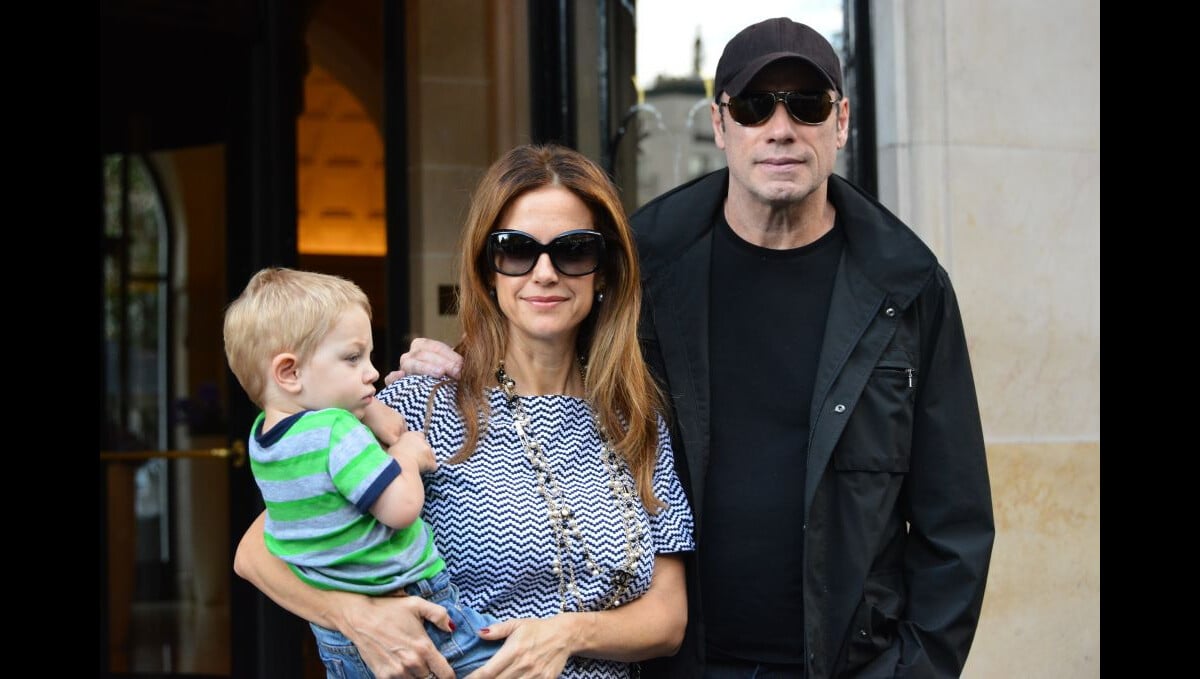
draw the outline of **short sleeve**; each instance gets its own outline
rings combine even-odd
[[[653,489],[657,498],[665,503],[665,507],[649,515],[652,543],[656,553],[670,553],[691,551],[695,550],[693,514],[676,471],[670,437],[665,420],[659,415],[658,420],[658,453],[653,478]]]
[[[323,412],[332,418],[329,424],[329,474],[337,491],[364,512],[375,502],[386,487],[400,472],[398,464],[381,446],[370,429],[348,411],[331,409]]]
[[[455,401],[457,381],[418,375],[411,375],[398,379],[377,394],[376,398],[382,403],[401,413],[410,431],[423,431],[439,462],[460,449],[463,443],[464,432]],[[430,405],[431,395],[434,401]]]
[[[395,410],[403,415],[409,430],[421,430],[424,425],[426,403],[432,384],[430,378],[424,376],[412,375],[398,379],[377,393],[376,399]]]

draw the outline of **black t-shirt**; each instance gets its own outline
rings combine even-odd
[[[802,589],[804,487],[814,381],[837,267],[845,242],[839,224],[815,242],[796,249],[774,250],[755,246],[735,235],[722,214],[715,225],[712,250],[710,328],[711,397],[711,455],[706,477],[705,502],[699,548],[701,591],[708,654],[715,658],[728,657],[771,663],[804,663]]]

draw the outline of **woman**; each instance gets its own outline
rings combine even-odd
[[[641,303],[638,267],[631,232],[614,187],[600,168],[580,153],[558,146],[521,146],[491,166],[476,191],[465,228],[460,266],[461,373],[457,382],[413,375],[396,381],[377,396],[404,414],[409,427],[423,429],[441,465],[428,479],[425,517],[466,604],[502,619],[480,635],[505,644],[473,677],[627,677],[633,662],[676,652],[688,616],[681,553],[694,549],[691,513],[676,475],[659,394],[643,362],[635,333]],[[378,677],[454,676],[421,628],[422,618],[439,622],[445,611],[418,598],[373,598],[308,588],[265,550],[260,516],[239,545],[234,569],[291,612],[349,636]]]

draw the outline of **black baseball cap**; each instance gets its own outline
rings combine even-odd
[[[843,94],[841,65],[838,55],[830,43],[819,33],[810,27],[782,16],[762,21],[744,28],[727,43],[717,65],[714,86],[716,97],[723,91],[733,96],[739,95],[754,76],[767,65],[784,58],[797,58],[813,66],[839,94]]]

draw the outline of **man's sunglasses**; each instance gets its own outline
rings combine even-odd
[[[592,230],[572,230],[559,235],[546,244],[541,243],[527,233],[513,230],[502,230],[491,233],[488,238],[487,248],[490,265],[495,272],[508,276],[520,276],[528,273],[532,270],[542,253],[548,253],[553,266],[559,273],[569,276],[581,276],[593,273],[600,267],[605,251],[604,237],[600,232]]]
[[[750,92],[737,96],[733,96],[726,102],[719,102],[719,106],[728,108],[731,118],[741,126],[756,126],[770,118],[774,111],[776,102],[783,102],[790,116],[798,122],[810,125],[818,125],[827,120],[831,111],[841,97],[833,98],[826,92],[810,92],[787,91],[783,92]]]

